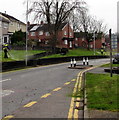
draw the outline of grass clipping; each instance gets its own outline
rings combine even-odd
[[[119,94],[118,91],[118,87],[119,83],[117,75],[113,75],[113,77],[110,77],[110,74],[99,74],[87,73],[86,76],[86,82],[87,98],[87,104],[88,108],[101,110],[118,111],[119,111],[119,105],[118,98]]]

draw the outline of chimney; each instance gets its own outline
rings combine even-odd
[[[27,25],[30,26],[30,22],[28,20]]]

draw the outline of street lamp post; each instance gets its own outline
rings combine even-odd
[[[28,35],[28,0],[27,0],[27,4],[26,17],[26,56],[25,63],[27,67],[27,47]]]
[[[111,35],[111,28],[109,31],[110,44],[110,77],[112,77],[112,48]]]

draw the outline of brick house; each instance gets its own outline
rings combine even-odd
[[[29,33],[28,37],[30,41],[31,40],[36,41],[38,46],[49,46],[49,42],[51,41],[53,36],[49,34],[51,33],[48,30],[48,24],[43,23],[43,21],[41,21],[41,24],[32,24],[28,23],[29,28],[28,26]],[[74,33],[71,27],[68,23],[62,23],[58,32],[58,36],[57,41],[58,41],[57,43],[57,47],[64,48],[73,48],[74,46],[73,37],[74,39]],[[53,29],[54,25],[53,23],[51,26],[51,29]]]
[[[80,34],[80,32],[75,32],[74,35],[74,44],[75,48],[81,48],[79,47],[86,48],[88,47],[88,43],[85,38],[83,34]],[[98,49],[102,48],[102,43],[105,43],[105,38],[103,37],[100,39],[96,39],[95,42],[95,48]],[[92,42],[94,41],[90,42],[90,48],[92,48],[93,50],[94,46],[94,42]]]

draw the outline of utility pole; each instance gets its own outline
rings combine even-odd
[[[95,31],[94,33],[94,56],[95,54]]]
[[[27,0],[27,4],[26,17],[26,56],[25,63],[27,67],[27,47],[28,35],[28,0]]]
[[[70,45],[69,34],[69,18],[68,21],[68,39],[69,47],[70,49]]]
[[[110,77],[112,77],[112,48],[111,35],[111,28],[109,31],[110,44]]]

